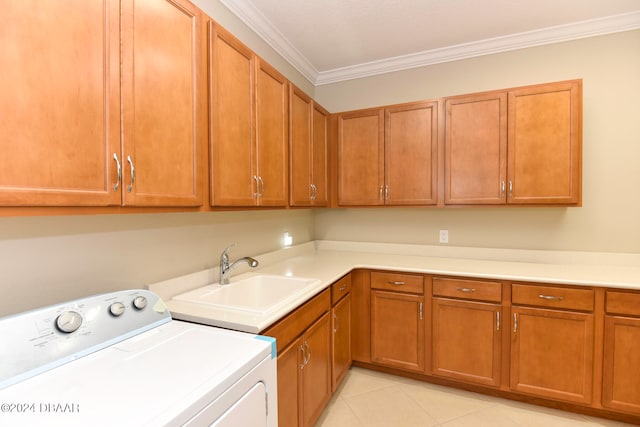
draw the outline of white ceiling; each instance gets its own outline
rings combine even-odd
[[[224,4],[313,83],[317,85],[404,69],[533,46],[640,28],[640,0],[219,0]]]

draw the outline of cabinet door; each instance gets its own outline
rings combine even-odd
[[[442,376],[479,384],[494,386],[500,386],[501,354],[501,305],[483,303],[434,298],[433,303],[432,371],[434,375]]]
[[[288,199],[288,83],[284,77],[268,64],[258,58],[256,72],[256,133],[258,190],[257,204],[267,206],[286,206]]]
[[[369,363],[371,362],[371,301],[370,272],[366,270],[355,270],[351,272],[352,288],[350,293],[352,300],[351,306],[352,308],[351,325],[352,335],[351,348],[353,360]]]
[[[507,165],[507,97],[504,91],[463,97],[450,98],[445,101],[446,116],[445,121],[445,204],[505,204]]]
[[[424,372],[424,341],[423,296],[383,291],[371,291],[371,354],[372,362],[384,365],[420,372]]]
[[[581,143],[582,139],[581,98],[581,81],[573,81],[534,86],[509,92],[509,120],[508,137],[509,203],[576,204],[581,203]]]
[[[278,354],[277,363],[278,406],[278,426],[285,427],[297,427],[299,422],[300,416],[299,408],[302,396],[300,392],[301,388],[303,361],[302,336],[294,341],[285,349]]]
[[[332,309],[332,391],[335,391],[346,374],[351,364],[351,329],[350,325],[351,319],[351,298],[349,294],[340,300]]]
[[[592,399],[594,343],[594,319],[592,314],[553,310],[518,307],[513,306],[512,314],[511,376],[510,380],[511,390],[576,403],[590,404]]]
[[[328,190],[329,186],[328,181],[328,124],[329,112],[314,102],[313,104],[312,121],[312,176],[311,183],[313,184],[312,199],[313,206],[328,206],[329,195]]]
[[[114,152],[122,163],[120,151],[119,2],[115,0],[60,2],[44,2],[37,0],[9,0],[3,2],[0,18],[0,67],[2,74],[0,81],[0,171],[0,206],[48,206],[111,205],[122,203],[120,189],[112,190],[118,179]]]
[[[311,183],[312,179],[312,104],[312,100],[303,92],[291,84],[289,98],[289,151],[290,189],[289,202],[291,206],[310,206],[312,193]]]
[[[356,205],[383,205],[384,161],[384,136],[383,109],[373,109],[340,114],[338,118],[338,204],[343,206]]]
[[[122,67],[124,187],[124,205],[181,206],[197,206],[202,204],[202,176],[205,172],[204,144],[207,140],[206,117],[206,66],[204,44],[206,36],[202,12],[187,0],[127,0],[122,3]]]
[[[640,370],[640,319],[614,316],[605,316],[604,352],[603,381],[603,406],[611,409],[640,414],[640,381],[638,377]]]
[[[306,361],[302,370],[303,375],[302,386],[302,426],[312,426],[319,417],[331,396],[331,338],[329,313],[326,313],[304,333],[304,344]]]
[[[255,163],[254,124],[253,118],[254,92],[253,82],[255,57],[252,51],[221,27],[210,22],[209,32],[210,38],[209,69],[210,89],[210,132],[211,136],[210,159],[211,168],[210,177],[211,205],[216,206],[255,206],[258,183],[253,177],[258,175],[254,168]]]
[[[385,109],[385,204],[396,205],[429,205],[437,203],[437,102],[423,102]]]

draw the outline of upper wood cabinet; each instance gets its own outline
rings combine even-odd
[[[508,119],[508,161],[509,181],[507,187],[509,203],[528,204],[581,204],[581,154],[582,132],[582,81],[571,81],[534,86],[508,91]]]
[[[287,81],[280,73],[256,56],[253,52],[220,26],[210,21],[209,29],[210,87],[210,123],[211,145],[210,149],[211,201],[212,206],[285,206],[287,202],[288,182],[287,178],[288,100]]]
[[[203,177],[206,172],[206,157],[204,153],[207,139],[206,112],[206,62],[204,14],[187,0],[163,0],[151,1],[129,0],[122,3],[122,59],[123,151],[122,156],[124,204],[141,206],[200,206],[203,200]]]
[[[203,152],[206,136],[205,69],[201,12],[188,1],[130,1],[83,2],[72,7],[58,2],[12,1],[4,7],[0,23],[4,32],[12,34],[12,41],[0,45],[0,65],[3,71],[0,124],[2,159],[0,163],[0,204],[16,206],[104,206],[108,205],[167,206],[196,206],[202,203],[201,177],[204,172]]]
[[[445,99],[445,167],[444,204],[544,204],[580,205],[581,201],[581,105],[581,80],[575,80]]]
[[[445,204],[505,204],[507,164],[507,94],[502,92],[450,98],[445,101],[445,163],[444,167],[445,177],[445,190],[444,198]]]
[[[437,203],[437,101],[414,103],[385,108],[385,181],[384,194],[385,204],[394,205],[431,205]]]
[[[328,112],[316,103],[307,95],[292,84],[290,84],[289,93],[289,158],[290,184],[289,205],[294,206],[328,206],[328,175],[327,171],[328,127]]]
[[[0,152],[0,205],[11,206],[56,205],[113,205],[121,203],[121,193],[112,191],[117,179],[116,168],[112,154],[120,155],[119,1],[80,2],[72,7],[63,2],[48,2],[12,0],[4,3],[0,21],[3,35],[12,37],[0,43],[0,67],[3,76],[0,80]]]
[[[384,166],[384,109],[370,109],[339,114],[337,119],[338,133],[338,204],[343,206],[354,205],[384,205],[383,194]]]
[[[346,206],[354,205],[428,205],[437,203],[437,101],[405,104],[385,108],[364,110],[342,113],[338,116],[338,204]]]

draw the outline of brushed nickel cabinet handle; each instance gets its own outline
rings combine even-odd
[[[513,314],[514,324],[514,330],[513,328],[514,335],[517,331],[517,313],[515,313]]]
[[[127,158],[127,160],[130,165],[131,176],[131,180],[129,185],[127,189],[128,192],[131,192],[134,184],[135,182],[135,168],[132,160],[130,155],[128,155]]]
[[[496,312],[496,330],[499,331],[500,331],[500,311]]]
[[[383,185],[380,185],[379,190],[379,200],[383,200]]]
[[[420,302],[419,307],[419,319],[422,320],[423,320],[423,304],[424,303]]]
[[[459,287],[455,289],[461,292],[468,293],[472,293],[476,291],[476,289],[474,288],[467,288],[465,287],[461,288]]]
[[[310,196],[310,200],[315,200],[316,198],[317,190],[315,184],[310,184],[311,195]]]
[[[501,196],[504,197],[505,195],[505,181],[503,180],[502,179],[500,188],[501,190]]]
[[[406,283],[403,281],[388,281],[388,284],[394,285],[398,286],[403,285]]]
[[[343,285],[339,288],[340,293],[341,292],[342,292],[346,290],[347,289],[347,285],[345,284]]]
[[[338,322],[338,318],[336,313],[333,314],[334,322],[334,333],[337,333],[339,327]]]
[[[261,197],[263,197],[265,190],[265,185],[263,180],[261,176],[258,176],[258,179],[261,185],[261,191],[260,191],[258,196]]]
[[[552,301],[561,301],[565,298],[562,296],[557,296],[549,295],[539,294],[539,298]]]
[[[306,358],[304,344],[301,344],[299,348],[302,354],[302,361],[299,366],[301,370],[303,370],[306,363]]]
[[[113,191],[116,192],[118,189],[121,182],[122,176],[121,164],[116,153],[113,153],[113,159],[115,160],[117,167],[117,180],[113,187]]]
[[[310,347],[307,340],[306,342],[305,340],[305,345],[307,350],[307,354],[308,356],[305,362],[305,365],[308,365],[311,359],[311,352]]]
[[[385,200],[389,200],[389,185],[385,185]]]
[[[509,180],[509,197],[512,198],[513,196],[513,184],[512,180]]]
[[[254,175],[253,178],[256,184],[256,190],[253,195],[255,197],[259,197],[259,183],[258,176],[256,175]]]

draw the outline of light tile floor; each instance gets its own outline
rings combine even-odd
[[[621,427],[631,425],[623,423],[550,409],[445,387],[359,368],[352,367],[315,426],[318,427],[431,427],[435,426],[454,427],[546,427],[591,426]]]

